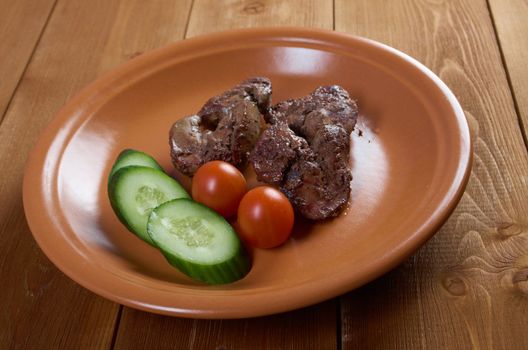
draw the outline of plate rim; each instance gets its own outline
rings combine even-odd
[[[323,29],[292,27],[260,27],[229,30],[208,34],[174,42],[163,47],[150,51],[121,64],[100,76],[83,88],[58,111],[41,133],[26,162],[23,181],[23,203],[25,215],[32,234],[41,249],[56,267],[77,283],[89,290],[112,301],[141,310],[172,316],[213,319],[218,318],[237,318],[261,316],[288,311],[320,302],[335,297],[360,286],[380,276],[396,266],[413,253],[431,237],[449,217],[461,199],[470,176],[473,153],[473,145],[468,123],[461,107],[455,96],[443,81],[427,67],[412,57],[392,47],[370,39]],[[151,304],[117,295],[95,283],[90,283],[79,277],[75,269],[68,266],[68,259],[56,256],[50,242],[45,239],[42,234],[35,233],[45,229],[36,226],[33,208],[35,193],[45,194],[39,186],[44,180],[35,180],[34,173],[30,175],[28,169],[40,169],[39,174],[44,174],[44,164],[56,138],[52,136],[58,133],[55,125],[61,125],[61,121],[69,118],[71,123],[82,121],[86,113],[82,113],[75,118],[71,113],[82,103],[105,93],[99,88],[126,76],[127,72],[135,71],[162,56],[174,51],[192,51],[192,47],[200,47],[206,43],[235,37],[254,38],[280,38],[313,40],[325,43],[334,43],[338,41],[342,43],[362,43],[395,55],[412,65],[434,82],[447,99],[453,110],[460,132],[456,137],[460,142],[459,152],[460,156],[455,177],[436,209],[425,223],[397,247],[372,264],[352,283],[344,281],[322,295],[313,292],[317,281],[308,282],[288,289],[291,294],[303,293],[302,301],[298,300],[267,304],[249,309],[242,308],[230,310],[220,308],[215,310],[198,310],[169,307]],[[67,223],[54,218],[47,218],[50,230]],[[43,207],[52,200],[43,196]],[[311,292],[307,297],[305,293],[308,288]],[[50,144],[47,148],[42,146]]]

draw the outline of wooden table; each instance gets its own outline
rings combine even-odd
[[[0,236],[0,348],[107,349],[163,348],[200,349],[346,349],[392,348],[465,349],[528,349],[528,159],[527,155],[528,97],[528,2],[524,0],[404,0],[400,1],[366,0],[269,0],[154,0],[0,0]],[[41,252],[29,232],[22,208],[21,181],[27,156],[39,134],[63,104],[84,85],[120,63],[149,50],[188,37],[229,28],[278,25],[320,27],[360,35],[384,42],[413,56],[435,71],[452,89],[463,106],[474,136],[475,155],[471,180],[457,210],[435,237],[402,265],[372,283],[333,300],[296,311],[263,318],[222,321],[201,321],[159,316],[120,306],[85,290],[58,271]]]

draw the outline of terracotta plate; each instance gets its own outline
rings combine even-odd
[[[233,31],[186,40],[137,57],[89,85],[63,108],[42,135],[30,156],[24,179],[24,207],[31,230],[43,251],[64,273],[83,286],[102,296],[125,305],[162,314],[199,318],[237,318],[270,314],[302,307],[339,295],[374,279],[398,264],[432,236],[454,209],[468,180],[471,157],[470,135],[463,111],[454,96],[442,81],[424,66],[399,51],[366,39],[324,31],[288,28]],[[254,251],[254,265],[246,278],[229,285],[207,286],[192,281],[168,265],[159,252],[140,241],[120,224],[110,208],[106,190],[107,175],[115,157],[124,148],[136,148],[152,154],[170,172],[168,129],[175,120],[197,111],[206,100],[248,77],[257,75],[270,77],[273,84],[273,101],[303,96],[320,85],[340,84],[358,100],[362,116],[352,137],[352,197],[347,211],[332,221],[312,224],[299,220],[292,238],[279,249]]]

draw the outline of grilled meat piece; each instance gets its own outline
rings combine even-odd
[[[176,121],[171,128],[169,138],[172,162],[177,169],[188,176],[192,176],[201,165],[212,160],[221,160],[226,161],[238,167],[243,166],[247,161],[249,154],[258,138],[261,130],[261,115],[267,113],[270,106],[271,96],[271,82],[266,78],[253,78],[245,81],[220,95],[209,99],[197,114]]]
[[[301,214],[310,219],[319,220],[337,215],[342,207],[347,203],[350,193],[350,185],[351,177],[349,165],[350,135],[357,121],[358,109],[356,104],[344,89],[338,86],[318,87],[313,93],[301,99],[284,101],[272,107],[268,119],[271,124],[261,135],[249,157],[259,181],[280,185],[281,189],[288,197],[294,206]]]

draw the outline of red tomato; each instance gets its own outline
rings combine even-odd
[[[238,219],[239,237],[253,247],[262,248],[271,248],[282,244],[287,240],[291,232],[294,221],[294,211],[287,197],[281,192],[273,187],[264,186],[251,189],[241,200],[238,210]]]
[[[206,163],[197,170],[192,180],[192,196],[194,200],[203,204],[216,211],[226,218],[236,214],[238,206],[242,198],[247,191],[246,180],[240,171],[232,165],[223,161],[211,161]]]

